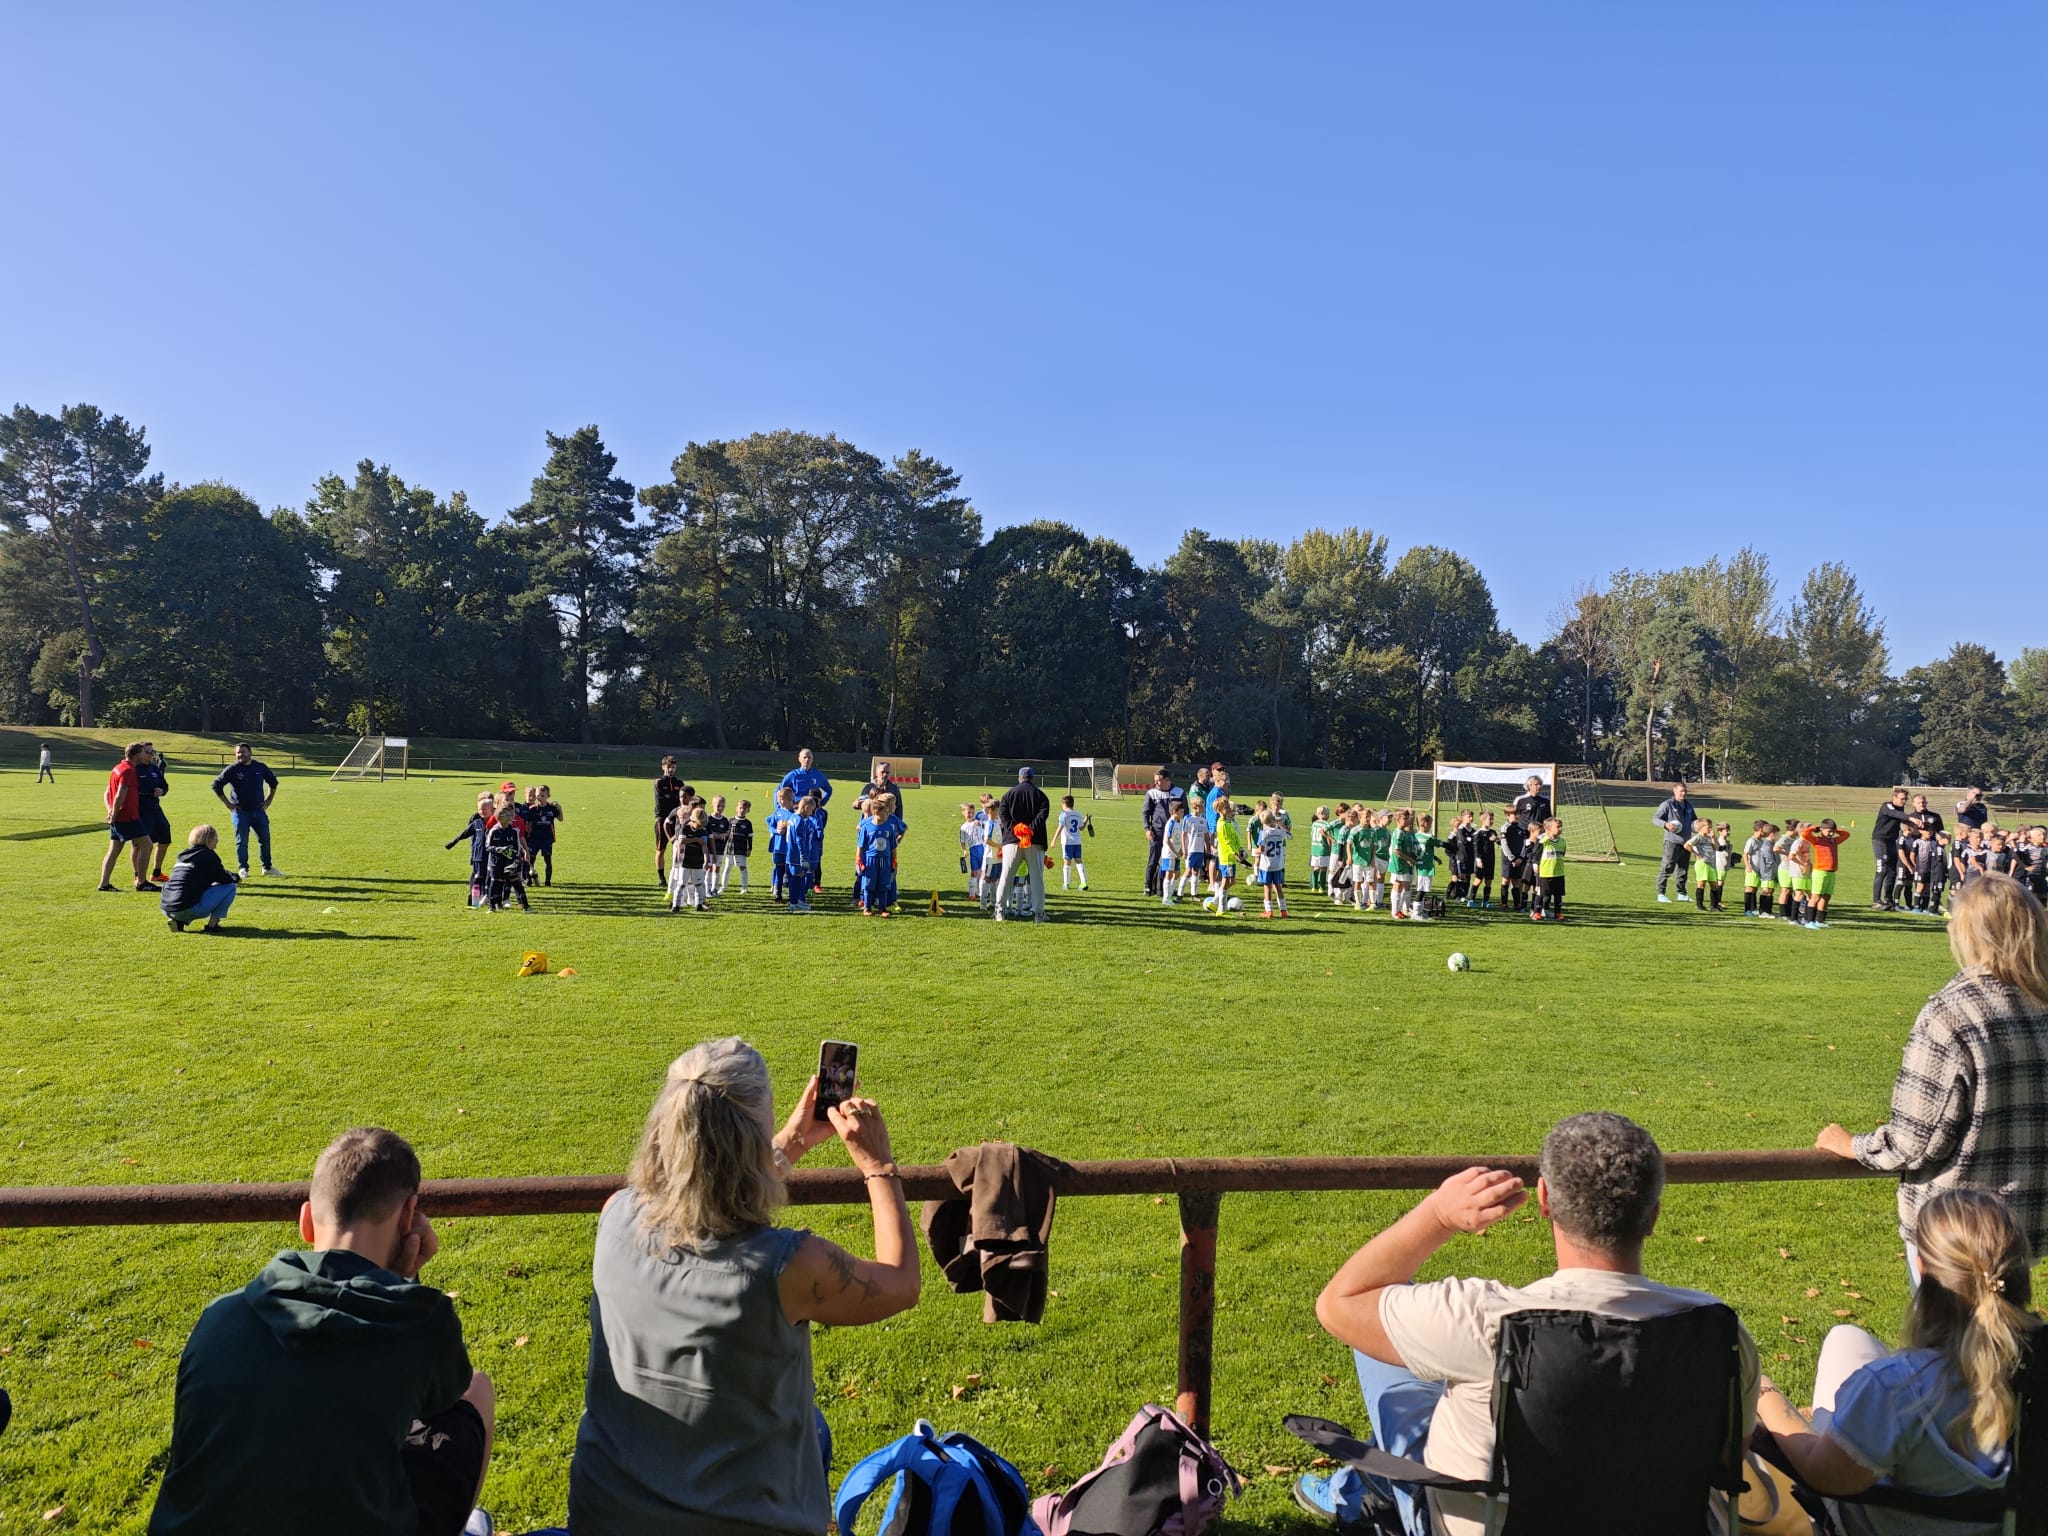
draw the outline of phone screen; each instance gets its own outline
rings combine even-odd
[[[828,1040],[821,1043],[814,1117],[818,1121],[828,1120],[828,1108],[844,1104],[856,1091],[858,1048],[855,1044]]]

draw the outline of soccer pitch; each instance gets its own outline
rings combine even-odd
[[[1293,918],[1217,917],[1144,899],[1138,799],[1094,802],[1087,893],[1050,891],[1051,925],[992,924],[963,898],[954,789],[910,791],[898,918],[866,921],[848,910],[853,814],[841,774],[818,914],[793,918],[768,902],[765,839],[756,845],[753,895],[728,894],[709,917],[669,916],[653,871],[651,776],[546,775],[565,811],[553,889],[535,889],[531,915],[466,907],[467,850],[442,851],[495,773],[347,784],[288,770],[272,816],[283,879],[251,881],[218,938],[167,933],[153,897],[94,892],[104,769],[71,759],[54,787],[13,765],[0,774],[0,816],[13,918],[0,963],[0,1185],[302,1179],[334,1132],[375,1122],[411,1138],[431,1177],[623,1171],[666,1063],[697,1039],[737,1032],[762,1048],[789,1103],[827,1037],[854,1040],[903,1162],[931,1162],[981,1138],[1013,1140],[1071,1159],[1178,1155],[1532,1153],[1554,1119],[1590,1107],[1630,1113],[1671,1150],[1805,1146],[1830,1118],[1863,1129],[1882,1116],[1908,1024],[1952,969],[1939,922],[1864,912],[1869,846],[1860,829],[1846,846],[1836,926],[1816,933],[1741,918],[1706,914],[1653,904],[1657,833],[1643,809],[1612,812],[1625,866],[1571,865],[1562,927],[1489,913],[1415,926],[1333,909],[1306,891],[1309,794],[1285,775],[1295,822]],[[920,1306],[888,1324],[816,1334],[817,1389],[845,1466],[924,1416],[989,1442],[1043,1489],[1087,1471],[1137,1407],[1174,1395],[1178,1225],[1174,1202],[1145,1196],[1063,1201],[1051,1240],[1052,1299],[1042,1326],[983,1326],[980,1297],[950,1295],[929,1264]],[[17,1408],[0,1448],[0,1530],[141,1531],[167,1451],[177,1353],[199,1309],[297,1237],[281,1225],[0,1232],[0,1376]],[[1296,1528],[1285,1476],[1309,1456],[1278,1424],[1292,1410],[1363,1422],[1347,1354],[1315,1326],[1313,1297],[1344,1257],[1413,1195],[1228,1196],[1221,1209],[1214,1434],[1251,1486],[1228,1517],[1238,1527]],[[1846,1316],[1895,1337],[1906,1294],[1889,1181],[1672,1189],[1645,1264],[1658,1279],[1715,1290],[1741,1309],[1773,1375],[1801,1394],[1826,1328]],[[561,1520],[588,1345],[585,1305],[594,1217],[447,1221],[427,1280],[457,1294],[472,1356],[498,1383],[499,1440],[484,1500],[508,1532]],[[1532,1208],[1483,1237],[1454,1240],[1430,1268],[1529,1280],[1549,1267],[1548,1236]],[[171,741],[173,828],[226,817]],[[868,1243],[865,1211],[811,1207],[790,1218],[857,1248]],[[1878,791],[1794,811],[1868,823]],[[768,805],[768,783],[730,784],[699,768],[698,789]],[[526,948],[575,976],[514,977]],[[1246,769],[1240,799],[1271,786]]]

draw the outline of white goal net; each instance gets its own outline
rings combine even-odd
[[[1068,791],[1074,792],[1078,783],[1086,788],[1091,799],[1113,798],[1121,793],[1116,763],[1111,759],[1090,757],[1069,757],[1068,762]]]
[[[364,736],[358,739],[337,768],[330,776],[331,780],[360,780],[372,777],[383,780],[392,770],[405,777],[409,756],[409,737]]]
[[[1531,776],[1539,778],[1562,825],[1569,861],[1616,862],[1620,856],[1595,775],[1586,764],[1437,762],[1432,767],[1399,771],[1389,792],[1388,803],[1424,810],[1434,805],[1439,836],[1460,810],[1492,811],[1503,820]]]

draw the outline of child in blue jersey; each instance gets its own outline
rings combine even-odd
[[[1077,878],[1080,889],[1086,891],[1087,885],[1082,839],[1084,828],[1092,830],[1091,819],[1076,810],[1073,796],[1069,794],[1062,798],[1062,808],[1057,817],[1053,831],[1053,840],[1061,849],[1062,866],[1061,873],[1063,891],[1069,888],[1070,876]]]
[[[764,817],[771,860],[772,899],[778,903],[787,901],[789,828],[796,815],[794,792],[786,785],[778,788],[774,805]]]
[[[862,910],[869,916],[892,917],[891,909],[897,900],[896,866],[898,849],[906,826],[895,813],[895,796],[885,792],[871,797],[867,803],[867,814],[860,826],[857,838],[856,860],[863,896]]]
[[[818,871],[823,849],[824,831],[819,802],[815,795],[806,795],[798,801],[785,829],[789,910],[796,912],[811,912],[808,897]]]

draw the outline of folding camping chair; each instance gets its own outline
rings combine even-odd
[[[2019,1410],[2011,1446],[2011,1469],[2002,1489],[1947,1496],[1923,1495],[1881,1484],[1854,1496],[1821,1495],[1801,1485],[1795,1488],[1800,1502],[1820,1520],[1825,1517],[1825,1502],[1889,1509],[1922,1518],[1959,1525],[1996,1526],[2006,1536],[2048,1536],[2048,1451],[2029,1446],[2030,1433],[2048,1433],[2048,1382],[2048,1348],[2034,1344],[2024,1351],[2015,1379]],[[1767,1431],[1759,1430],[1752,1443],[1755,1450],[1772,1464],[1790,1471]]]
[[[1494,1374],[1494,1453],[1488,1478],[1454,1479],[1359,1440],[1342,1426],[1317,1418],[1290,1415],[1283,1425],[1325,1456],[1406,1485],[1482,1495],[1486,1502],[1485,1530],[1494,1536],[1707,1536],[1713,1492],[1726,1498],[1728,1536],[1740,1536],[1736,1503],[1744,1483],[1738,1322],[1730,1307],[1714,1304],[1648,1319],[1625,1319],[1591,1312],[1535,1310],[1508,1315],[1501,1323]]]

